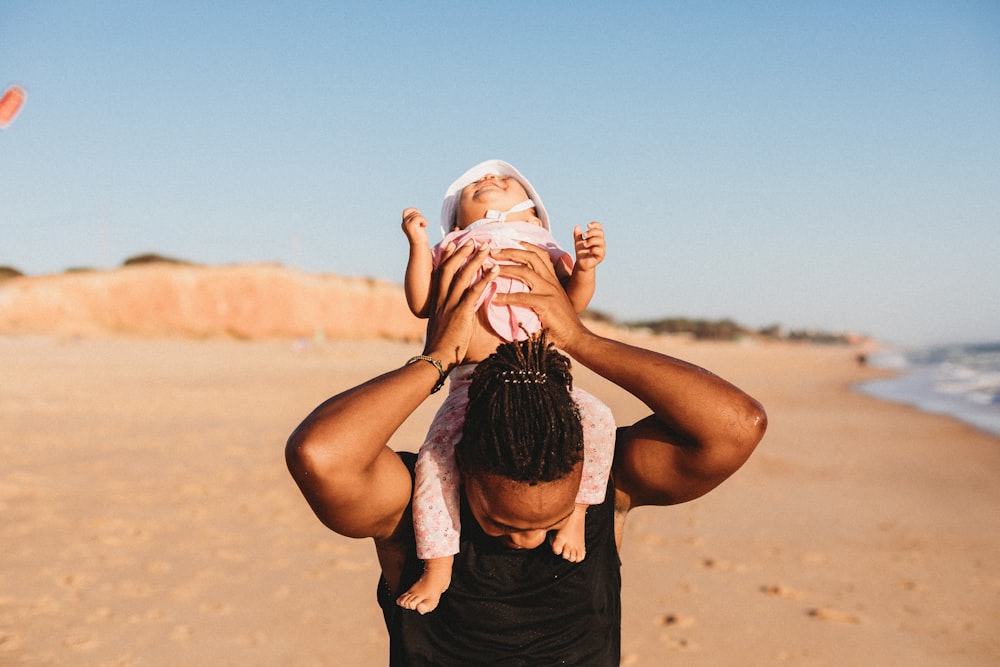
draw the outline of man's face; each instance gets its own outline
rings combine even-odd
[[[472,223],[486,216],[486,212],[491,209],[501,211],[506,211],[529,198],[526,191],[519,181],[512,177],[494,175],[490,174],[465,187],[462,191],[458,202],[456,222],[459,229],[464,229]]]
[[[497,475],[466,475],[464,479],[466,496],[471,511],[485,534],[498,539],[508,547],[516,549],[532,549],[541,545],[546,539],[548,531],[557,530],[566,525],[574,509],[582,470],[582,462],[573,472],[560,480],[531,484],[513,481]]]

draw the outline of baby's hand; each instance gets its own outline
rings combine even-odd
[[[421,243],[425,244],[428,242],[427,229],[427,222],[423,215],[416,208],[406,208],[402,214],[402,229],[411,244]]]
[[[602,225],[597,222],[590,222],[584,230],[579,226],[574,227],[574,236],[576,260],[576,269],[583,270],[593,270],[605,257],[606,248],[604,234]]]

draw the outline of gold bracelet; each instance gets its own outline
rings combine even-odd
[[[426,355],[418,355],[413,357],[406,362],[407,366],[418,361],[425,361],[433,365],[439,374],[439,378],[437,382],[430,392],[431,394],[435,393],[441,389],[448,374],[444,371],[442,363],[438,360]]]

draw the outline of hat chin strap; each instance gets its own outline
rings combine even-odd
[[[527,199],[506,211],[488,210],[485,217],[467,226],[465,229],[469,229],[475,226],[491,222],[506,222],[506,218],[508,214],[524,211],[534,207],[534,203],[532,199]]]

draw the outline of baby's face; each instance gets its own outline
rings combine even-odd
[[[486,216],[486,212],[491,209],[501,211],[506,211],[529,198],[526,191],[519,181],[512,177],[492,175],[487,175],[479,180],[465,187],[462,191],[458,202],[456,223],[459,229],[464,229],[472,223]]]

